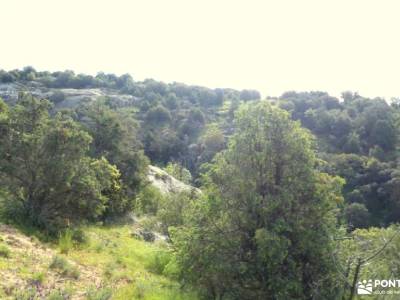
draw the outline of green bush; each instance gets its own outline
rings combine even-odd
[[[16,294],[14,294],[14,299],[17,300],[38,300],[40,299],[38,295],[37,296],[37,291],[34,287],[30,287],[26,289],[18,290]]]
[[[112,165],[104,158],[95,159],[89,156],[89,149],[93,138],[76,122],[69,115],[60,113],[53,117],[50,112],[51,105],[48,101],[34,98],[28,95],[22,95],[17,104],[11,107],[5,117],[2,109],[0,104],[0,118],[8,118],[8,122],[2,122],[0,137],[0,144],[5,146],[0,148],[0,175],[4,192],[8,201],[2,201],[5,206],[0,209],[4,215],[18,223],[24,220],[54,236],[61,230],[72,224],[78,224],[86,221],[99,220],[103,215],[107,207],[114,205],[113,200],[120,189],[120,173],[116,166]],[[112,191],[109,198],[108,191]]]
[[[47,298],[47,300],[64,300],[69,298],[65,298],[63,294],[59,291],[55,291],[51,292]]]
[[[134,296],[136,299],[143,299],[150,291],[151,293],[151,286],[145,281],[141,280],[135,283]]]
[[[69,264],[67,260],[63,257],[57,255],[53,258],[52,262],[49,267],[52,269],[64,269]]]
[[[172,195],[168,195],[162,198],[158,206],[157,217],[161,224],[163,234],[169,234],[168,228],[172,226],[178,226],[183,225],[184,219],[184,214],[189,208],[192,204],[195,197],[197,196],[187,191]]]
[[[72,265],[64,258],[60,256],[56,255],[53,259],[53,260],[49,267],[52,269],[58,270],[63,276],[68,277],[75,279],[79,278],[80,273],[77,267]]]
[[[159,204],[162,200],[163,196],[160,191],[156,188],[152,186],[148,185],[148,186],[144,187],[139,194],[136,199],[135,210],[137,213],[152,214],[156,214],[158,209]]]
[[[46,299],[47,300],[66,300],[71,299],[72,293],[71,289],[69,288],[68,288],[64,290],[55,290],[51,291],[51,292]]]
[[[151,272],[159,275],[163,274],[164,271],[166,266],[168,265],[171,260],[172,256],[167,250],[158,250],[153,253],[150,257],[146,266],[147,269]]]
[[[101,288],[99,289],[95,287],[91,287],[88,291],[86,295],[86,299],[89,300],[106,300],[111,299],[112,293],[111,289],[109,288]]]
[[[73,233],[71,229],[66,229],[65,231],[59,234],[59,238],[58,245],[61,253],[66,254],[73,248]]]
[[[31,282],[35,285],[40,285],[44,282],[45,278],[45,273],[41,272],[37,272],[32,275]]]
[[[86,244],[89,242],[89,238],[88,237],[85,233],[83,229],[79,228],[76,228],[72,230],[72,240],[75,242],[79,244]]]
[[[50,94],[49,100],[55,104],[57,104],[65,100],[65,94],[61,91],[55,91],[51,96]]]
[[[170,164],[169,162],[165,168],[165,171],[172,176],[177,179],[185,183],[186,184],[190,184],[192,180],[192,176],[189,170],[177,163],[174,163],[170,162]]]
[[[0,257],[4,257],[6,258],[10,257],[10,253],[11,253],[9,248],[5,245],[4,244],[0,244]]]

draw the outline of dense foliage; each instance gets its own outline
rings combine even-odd
[[[323,92],[287,92],[279,97],[261,100],[260,93],[253,90],[213,89],[176,83],[164,83],[149,79],[139,82],[127,74],[121,76],[100,73],[95,76],[65,72],[39,72],[28,66],[22,70],[0,71],[0,94],[6,101],[0,101],[0,204],[2,215],[19,223],[29,221],[31,225],[53,234],[67,227],[87,222],[108,221],[130,212],[150,218],[146,227],[155,228],[165,235],[171,246],[171,260],[160,259],[154,268],[159,273],[166,272],[186,286],[194,287],[204,299],[323,299],[354,298],[355,280],[373,273],[373,266],[381,276],[397,275],[396,263],[390,266],[390,260],[399,249],[396,224],[400,221],[400,171],[398,163],[400,107],[398,98],[389,103],[380,98],[371,99],[346,91],[340,99]],[[156,164],[184,183],[200,187],[202,192],[188,191],[166,196],[146,181],[148,163]],[[382,265],[362,259],[363,251],[382,260]],[[29,92],[15,97],[21,91]]]
[[[323,169],[328,172],[343,177],[346,181],[344,188],[344,194],[346,202],[343,215],[348,224],[350,229],[357,227],[378,226],[384,226],[400,220],[399,205],[397,194],[399,187],[398,149],[399,125],[399,108],[396,100],[390,105],[381,98],[371,99],[362,97],[355,93],[346,92],[342,94],[343,102],[322,92],[301,93],[287,92],[278,99],[274,99],[279,106],[291,112],[292,116],[295,120],[300,120],[303,126],[311,130],[318,138],[320,157],[329,162]]]
[[[10,109],[1,101],[1,120],[0,129],[2,133],[0,140],[0,178],[2,187],[7,196],[3,208],[8,216],[19,222],[27,218],[34,224],[52,233],[64,227],[87,220],[92,221],[103,217],[106,213],[127,211],[130,207],[126,205],[128,195],[121,192],[126,182],[116,166],[110,164],[103,154],[94,159],[88,155],[92,138],[80,125],[67,115],[58,113],[52,117],[49,115],[50,103],[45,100],[40,100],[28,95],[21,95],[19,102]],[[137,160],[131,159],[130,163],[134,164]]]
[[[315,295],[325,298],[334,295],[332,284],[331,238],[335,231],[335,207],[341,201],[340,192],[342,180],[314,170],[316,159],[313,149],[311,136],[295,122],[291,121],[288,113],[264,103],[243,106],[238,113],[235,125],[237,130],[231,141],[227,150],[217,157],[204,179],[208,195],[193,208],[192,214],[187,217],[187,224],[175,231],[174,240],[178,248],[177,258],[182,270],[182,276],[205,291],[207,299],[308,299]]]

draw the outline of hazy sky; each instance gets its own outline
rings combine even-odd
[[[352,90],[366,96],[400,96],[400,0],[259,0],[158,0],[103,0],[0,0],[0,68],[11,69],[31,65],[38,70],[62,70],[66,69],[93,74],[102,71],[120,74],[129,72],[137,80],[152,78],[168,82],[176,81],[213,87],[254,88],[259,90],[265,95],[278,95],[287,90],[324,90],[336,95],[345,90]]]

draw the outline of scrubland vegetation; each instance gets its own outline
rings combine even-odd
[[[343,299],[354,299],[358,280],[374,278],[399,278],[398,254],[400,249],[398,226],[400,215],[399,123],[400,109],[398,98],[388,102],[380,98],[370,99],[346,91],[340,100],[323,92],[288,92],[277,98],[260,99],[260,93],[251,90],[213,89],[176,83],[168,84],[151,80],[136,82],[128,75],[99,74],[94,76],[64,72],[38,72],[29,67],[0,73],[0,147],[0,294],[2,299]],[[165,186],[173,185],[176,179],[181,181],[179,188],[162,190],[149,181],[149,164],[165,169],[151,176]],[[103,96],[71,101],[71,89],[101,91]]]

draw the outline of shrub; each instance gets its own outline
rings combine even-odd
[[[71,292],[67,290],[55,290],[51,292],[47,298],[47,300],[67,300],[71,298]]]
[[[369,226],[370,214],[368,210],[363,203],[352,203],[345,208],[344,213],[345,218],[347,222],[348,228],[348,229],[353,230],[357,228],[366,228]]]
[[[57,255],[53,258],[52,262],[49,267],[52,269],[61,269],[65,268],[65,267],[68,263],[68,261],[63,257]]]
[[[140,280],[136,283],[134,291],[134,297],[138,299],[142,299],[145,298],[146,294],[150,291],[151,291],[151,289],[150,285],[146,282],[142,280]]]
[[[197,195],[186,192],[180,192],[182,193],[172,195],[168,195],[162,198],[158,206],[157,217],[161,224],[162,230],[164,234],[169,234],[168,228],[172,226],[178,226],[183,225],[184,221],[184,213],[189,209]]]
[[[35,285],[40,285],[44,282],[45,278],[45,273],[41,272],[37,272],[32,275],[31,282]]]
[[[166,167],[165,166],[165,171],[172,176],[177,179],[185,183],[186,184],[190,184],[192,180],[192,176],[189,170],[184,167],[178,163],[170,163],[172,162],[168,163]]]
[[[105,267],[105,268],[103,272],[104,276],[108,279],[112,278],[114,274],[114,270],[116,269],[116,265],[113,263],[108,263]]]
[[[159,190],[155,187],[149,185],[145,187],[144,187],[139,194],[136,200],[135,208],[136,212],[140,213],[151,214],[156,214],[157,212],[159,203],[160,203],[163,196]]]
[[[54,291],[52,292],[51,293],[47,298],[47,300],[65,300],[66,298],[58,291]]]
[[[89,242],[89,238],[88,237],[85,233],[81,228],[77,228],[72,231],[72,240],[79,244],[85,244]]]
[[[30,287],[26,289],[18,290],[14,297],[15,300],[38,300],[40,299],[37,294],[37,290],[33,287]]]
[[[40,100],[28,95],[23,95],[17,104],[9,110],[9,122],[3,122],[0,135],[0,176],[2,180],[2,188],[8,199],[2,202],[9,203],[1,210],[6,210],[5,215],[13,217],[14,221],[28,220],[33,226],[43,229],[53,236],[71,224],[76,224],[101,219],[107,206],[112,200],[107,196],[105,191],[115,191],[114,187],[119,185],[119,170],[103,158],[97,160],[90,157],[88,152],[93,138],[76,122],[68,115],[59,113],[53,117],[49,113],[51,106],[48,101]]]
[[[110,288],[101,288],[99,289],[95,287],[91,287],[88,291],[86,295],[87,296],[87,300],[106,300],[111,299],[112,293],[112,292]]]
[[[155,252],[150,256],[150,257],[146,267],[149,271],[159,275],[163,274],[165,268],[171,260],[172,256],[171,255],[168,251],[164,250],[159,250]]]
[[[65,100],[65,94],[61,91],[57,91],[53,93],[53,94],[49,96],[49,100],[56,104],[57,104]]]
[[[0,244],[0,257],[4,257],[6,258],[10,257],[10,253],[11,253],[9,248],[5,245],[4,244]]]
[[[60,256],[56,255],[53,259],[53,260],[49,267],[52,269],[58,270],[63,276],[68,277],[75,279],[79,278],[80,273],[77,267],[72,265],[64,258]]]
[[[59,238],[58,245],[61,253],[66,254],[73,248],[73,234],[72,230],[68,229],[65,230],[65,231],[59,234]]]

